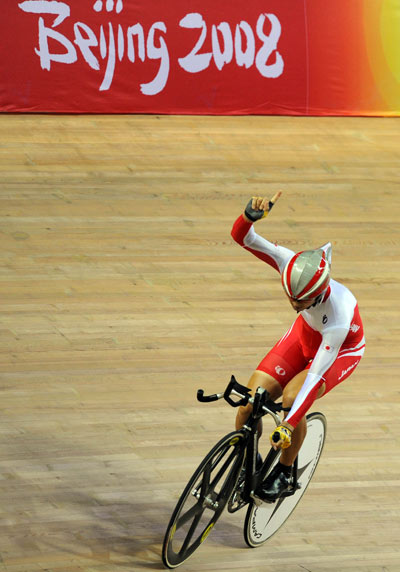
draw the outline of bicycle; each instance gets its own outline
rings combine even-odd
[[[326,417],[320,413],[307,414],[307,435],[293,466],[292,476],[290,486],[277,501],[263,502],[256,494],[257,489],[279,459],[280,451],[271,448],[262,465],[257,468],[258,444],[258,422],[265,415],[271,415],[277,427],[282,421],[278,413],[285,411],[281,403],[276,403],[269,399],[269,393],[264,389],[258,388],[255,395],[251,397],[249,388],[240,385],[233,375],[224,392],[205,397],[203,390],[198,390],[197,399],[201,402],[212,402],[224,398],[231,406],[236,407],[250,403],[253,407],[251,415],[242,429],[229,433],[218,442],[205,457],[192,476],[184,490],[173,512],[165,534],[162,552],[162,559],[165,566],[170,569],[175,568],[185,562],[206,539],[227,505],[228,512],[233,513],[248,505],[244,526],[244,538],[247,545],[253,548],[260,546],[272,536],[286,521],[300,500],[311,480],[321,455],[324,444],[326,431]],[[276,443],[279,439],[278,433],[272,437]]]

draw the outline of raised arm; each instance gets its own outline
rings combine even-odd
[[[281,273],[288,260],[293,256],[294,252],[286,248],[270,242],[256,233],[254,229],[253,223],[260,219],[265,218],[281,195],[281,192],[277,192],[272,199],[257,197],[252,197],[246,206],[244,213],[240,215],[233,225],[231,233],[232,238],[240,245],[258,258],[265,262]]]

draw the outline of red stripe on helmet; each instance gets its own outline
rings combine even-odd
[[[296,261],[298,257],[302,252],[298,252],[300,253],[295,254],[290,260],[286,268],[286,283],[284,282],[284,278],[285,272],[282,273],[282,282],[285,290],[286,290],[290,297],[293,297],[293,292],[291,286],[291,274],[294,264]]]
[[[318,289],[310,293],[310,297],[312,298],[316,298],[318,296],[322,293],[323,293],[329,283],[330,278],[328,276],[327,278],[321,285]]]
[[[321,257],[321,261],[318,269],[312,278],[306,286],[297,296],[299,299],[307,293],[311,291],[314,285],[318,282],[322,275],[325,270],[327,263],[324,251]],[[315,297],[322,293],[326,286],[329,279],[329,274],[327,278],[315,292],[312,292],[312,296]]]
[[[329,298],[331,291],[331,287],[329,286],[324,296],[323,301],[324,302]]]

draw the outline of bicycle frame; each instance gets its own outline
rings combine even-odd
[[[247,505],[247,510],[244,526],[244,539],[247,545],[252,548],[258,547],[271,537],[282,525],[294,510],[309,484],[319,460],[325,439],[326,427],[326,420],[322,413],[312,413],[306,416],[308,429],[305,441],[294,464],[293,474],[287,489],[276,501],[264,501],[256,495],[261,484],[278,459],[281,452],[272,447],[261,466],[257,467],[259,433],[258,426],[261,418],[267,414],[272,416],[277,426],[282,422],[279,413],[285,410],[281,403],[274,403],[264,389],[258,388],[253,398],[250,389],[240,385],[233,376],[224,393],[205,396],[203,391],[199,389],[197,397],[199,401],[208,402],[224,398],[233,407],[252,405],[252,410],[245,424],[240,430],[232,431],[219,440],[206,455],[189,480],[181,495],[171,516],[164,538],[162,553],[163,563],[169,568],[175,568],[188,559],[206,539],[225,508],[232,514]],[[272,435],[273,442],[277,435]],[[297,481],[301,478],[301,486]]]
[[[277,427],[282,422],[281,418],[277,413],[285,410],[281,403],[275,403],[269,399],[269,393],[264,389],[259,386],[253,398],[250,394],[250,389],[238,383],[232,374],[231,379],[224,393],[205,396],[203,390],[198,390],[197,397],[199,401],[206,402],[214,401],[223,398],[233,407],[245,406],[249,403],[253,405],[252,412],[241,430],[245,436],[243,447],[243,454],[246,453],[245,458],[245,477],[243,489],[241,495],[243,502],[246,503],[252,499],[258,502],[258,497],[254,494],[257,487],[264,479],[280,452],[271,448],[260,469],[257,471],[256,464],[258,449],[258,441],[259,437],[258,424],[261,418],[268,414],[272,416]],[[284,497],[292,495],[296,490],[298,485],[297,474],[297,457],[293,466],[293,488],[282,495]],[[232,396],[240,398],[236,401]]]

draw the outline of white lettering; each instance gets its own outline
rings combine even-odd
[[[156,47],[154,44],[154,37],[156,29],[166,33],[166,25],[162,22],[155,22],[152,26],[149,32],[147,43],[147,55],[149,59],[153,59],[155,60],[160,59],[160,66],[156,77],[149,83],[141,84],[140,89],[146,95],[155,95],[163,90],[167,81],[169,73],[169,55],[166,43],[162,36],[159,37],[160,47]]]
[[[218,26],[212,25],[212,49],[215,63],[217,68],[221,70],[225,64],[227,64],[231,62],[233,58],[233,42],[232,33],[229,24],[226,22],[221,22]],[[223,38],[224,46],[222,51],[218,38],[218,31],[221,32]]]
[[[277,44],[281,34],[281,26],[277,17],[273,14],[263,14],[258,18],[257,25],[257,32],[258,36],[263,42],[263,46],[258,52],[256,58],[256,66],[259,72],[263,77],[270,78],[277,78],[283,73],[284,65],[282,57],[278,51],[276,51],[276,60],[274,64],[267,65],[267,63],[271,55],[277,48]],[[267,37],[263,31],[264,23],[267,16],[271,24],[271,31]]]
[[[51,14],[57,16],[52,26],[55,27],[62,23],[66,18],[70,16],[70,9],[69,5],[63,2],[56,1],[42,0],[28,0],[23,2],[18,5],[20,9],[24,11],[29,13],[42,14]]]
[[[122,62],[125,56],[131,62],[151,60],[159,60],[159,68],[154,78],[150,82],[140,84],[140,90],[145,95],[156,95],[165,89],[170,72],[170,58],[166,36],[167,32],[166,24],[160,21],[152,24],[148,32],[147,37],[142,25],[137,23],[126,28],[120,23],[114,25],[112,21],[100,26],[97,32],[83,22],[74,22],[72,40],[58,30],[54,29],[70,17],[71,10],[67,2],[51,0],[26,0],[17,4],[22,11],[38,15],[39,47],[34,49],[39,57],[41,68],[51,72],[52,63],[72,64],[76,62],[79,54],[92,70],[104,72],[99,91],[106,91],[111,88],[114,78],[117,61]],[[210,43],[213,50],[209,52],[203,51],[207,41],[207,25],[201,13],[189,13],[180,20],[179,26],[186,29],[199,30],[200,34],[192,50],[185,56],[178,59],[179,66],[187,72],[194,74],[207,70],[213,58],[216,68],[220,71],[235,59],[237,66],[249,69],[254,65],[263,78],[278,78],[284,71],[284,61],[277,48],[281,33],[281,25],[278,18],[273,14],[261,14],[256,23],[256,36],[249,23],[243,20],[235,26],[235,32],[233,36],[231,25],[227,21],[212,25]],[[97,14],[104,11],[119,14],[123,9],[123,0],[94,0],[93,9]],[[269,34],[264,31],[267,19],[269,24]],[[356,331],[360,327],[352,323],[351,330]],[[52,17],[50,22],[45,23],[45,15]],[[261,41],[261,46],[257,49],[256,40]]]
[[[39,49],[35,49],[35,53],[39,56],[42,69],[50,70],[52,61],[61,63],[70,64],[77,62],[77,53],[73,45],[65,36],[54,30],[45,26],[44,20],[41,16],[39,19]],[[63,46],[67,51],[63,53],[50,53],[49,46],[49,38],[53,39]]]
[[[239,67],[244,66],[248,69],[253,65],[255,56],[255,40],[253,32],[251,27],[246,21],[242,21],[236,26],[235,37],[235,47],[236,61]],[[241,32],[242,30],[246,38],[246,49],[243,53],[242,42],[242,36]]]
[[[116,60],[115,45],[115,41],[114,36],[113,27],[111,22],[109,22],[109,37],[108,54],[108,58],[106,70],[102,83],[99,89],[100,91],[104,91],[109,90],[114,76],[115,66]],[[104,31],[103,34],[104,37]]]
[[[94,33],[90,27],[83,23],[78,22],[74,24],[75,39],[74,43],[79,47],[83,57],[88,64],[92,69],[99,70],[100,68],[99,62],[92,52],[90,48],[98,46],[98,41]],[[81,29],[87,34],[86,38],[82,37]]]
[[[94,11],[99,12],[103,11],[103,0],[96,0],[96,1],[93,7]],[[123,8],[123,1],[121,0],[117,0],[115,7],[115,10],[118,15],[122,10]],[[114,0],[107,0],[106,3],[106,11],[111,12],[113,11],[114,7]]]
[[[133,37],[135,35],[137,36],[138,50],[138,56],[142,63],[145,59],[145,44],[143,27],[139,24],[137,24],[129,27],[127,33],[128,52],[128,56],[129,60],[133,63],[135,62],[135,50],[134,46]]]
[[[104,32],[103,26],[101,26],[100,33],[100,54],[102,59],[105,59],[107,54],[107,47],[106,40]]]
[[[125,43],[123,27],[120,25],[118,27],[118,55],[119,61],[122,61],[124,55],[125,49]]]
[[[200,13],[192,13],[187,15],[180,21],[179,26],[190,29],[201,29],[202,31],[198,40],[192,51],[187,56],[178,59],[179,65],[186,71],[190,73],[197,73],[204,70],[209,66],[212,55],[212,53],[207,53],[199,54],[198,52],[202,47],[206,38],[207,32],[207,27]]]
[[[360,360],[357,361],[346,369],[347,370],[342,370],[342,372],[338,380],[341,380],[344,376],[345,375],[350,371],[356,367]]]

